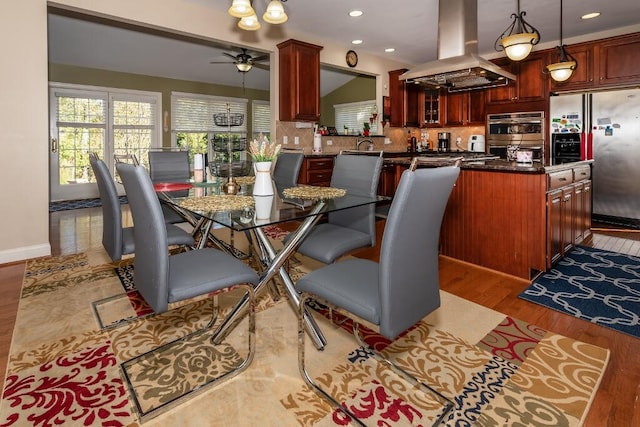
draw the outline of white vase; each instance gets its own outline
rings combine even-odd
[[[271,217],[271,211],[273,203],[274,196],[254,196],[255,206],[255,220],[256,224],[268,223]]]
[[[255,182],[253,189],[253,195],[258,196],[270,196],[274,195],[274,193],[271,175],[271,161],[266,161],[264,162],[254,162]]]

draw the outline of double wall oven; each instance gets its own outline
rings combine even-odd
[[[543,161],[545,157],[544,152],[544,112],[519,112],[516,113],[489,114],[487,117],[487,147],[490,154],[496,155],[506,159],[519,150],[524,150],[531,151],[533,159]]]

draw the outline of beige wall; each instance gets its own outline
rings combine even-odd
[[[47,62],[47,13],[45,0],[28,0],[4,4],[0,20],[0,39],[2,43],[2,65],[0,69],[0,148],[2,152],[0,159],[1,212],[0,217],[0,263],[49,254],[48,217],[48,115]]]

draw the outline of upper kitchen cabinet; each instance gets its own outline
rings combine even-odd
[[[419,95],[419,101],[418,114],[420,119],[420,127],[441,127],[443,124],[445,97],[438,89],[427,89],[422,89]]]
[[[500,58],[492,61],[501,67],[513,73],[516,77],[516,81],[504,86],[488,89],[486,90],[488,110],[497,111],[501,108],[491,108],[500,105],[509,105],[510,110],[514,110],[514,104],[519,104],[528,110],[544,110],[546,101],[548,99],[547,78],[543,71],[548,61],[548,52],[534,52],[521,62],[515,62],[511,61],[507,58]]]
[[[486,90],[472,90],[472,91],[449,93],[446,96],[446,111],[444,125],[449,127],[454,126],[462,126],[485,125],[486,115],[485,101],[486,101]]]
[[[567,46],[567,52],[574,56],[577,66],[572,75],[566,82],[556,82],[551,79],[551,91],[585,90],[603,87],[627,86],[640,83],[640,41],[640,33],[633,34],[596,41]]]
[[[399,76],[408,70],[405,69],[394,70],[389,72],[389,92],[391,107],[389,123],[391,127],[418,127],[420,124],[420,109],[424,95],[419,85],[410,83],[407,84],[404,80],[400,80]]]
[[[279,121],[305,121],[318,122],[320,114],[320,51],[323,47],[295,40],[288,40],[277,45],[279,52],[279,98],[280,102],[279,113]]]

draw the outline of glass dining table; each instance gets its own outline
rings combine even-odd
[[[296,313],[300,298],[284,265],[304,239],[323,214],[370,204],[381,203],[390,199],[383,196],[370,197],[346,193],[338,196],[331,194],[331,189],[324,190],[320,187],[298,187],[294,190],[279,188],[274,182],[274,196],[252,196],[253,186],[249,179],[245,182],[239,177],[240,191],[235,195],[225,195],[222,189],[225,180],[219,180],[212,182],[156,186],[160,199],[188,217],[194,228],[194,235],[199,235],[198,247],[205,247],[212,233],[215,224],[237,232],[245,233],[258,254],[263,266],[256,292],[265,287],[277,273],[281,278],[291,306]],[[275,249],[264,230],[265,227],[287,222],[295,222],[297,227],[279,250]],[[230,332],[230,328],[243,313],[249,303],[246,295],[232,310],[232,312],[213,333],[213,341],[217,344]],[[311,315],[305,314],[305,321],[307,332],[318,349],[323,349],[327,342]],[[288,192],[299,190],[300,197],[291,197]]]

